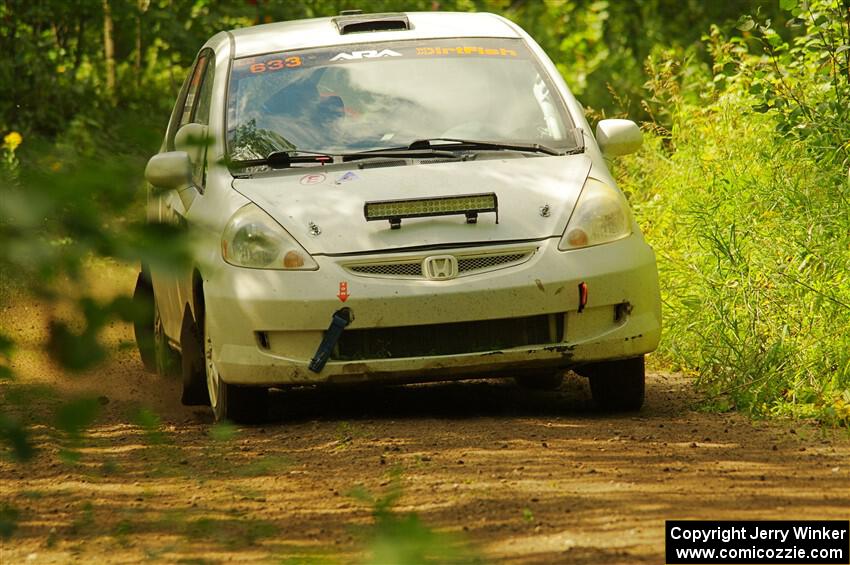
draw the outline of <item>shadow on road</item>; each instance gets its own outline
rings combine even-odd
[[[463,419],[477,417],[555,417],[598,418],[602,419],[624,416],[600,412],[593,403],[586,379],[569,371],[560,389],[552,391],[529,390],[519,386],[511,379],[481,380],[395,386],[372,384],[299,388],[272,391],[270,418],[271,423],[301,422],[310,420],[411,419],[433,418],[438,419]],[[643,411],[627,415],[650,415],[660,411],[667,416],[683,410],[684,399],[670,398],[670,386],[664,381],[650,376],[647,385],[647,404]]]

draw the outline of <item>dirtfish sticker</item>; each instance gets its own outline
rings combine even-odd
[[[395,57],[401,57],[402,55],[395,51],[388,49],[381,50],[372,50],[356,51],[349,53],[340,53],[329,60],[332,62],[343,60],[358,60],[366,58]]]
[[[416,53],[418,56],[449,55],[479,55],[509,57],[517,57],[518,55],[514,49],[500,48],[488,48],[477,46],[459,46],[457,47],[416,47]]]

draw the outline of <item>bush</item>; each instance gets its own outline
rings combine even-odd
[[[673,127],[669,132],[656,128],[645,151],[621,165],[622,187],[631,193],[637,216],[658,253],[667,326],[660,353],[668,361],[695,375],[712,408],[738,408],[759,416],[771,414],[819,418],[830,423],[850,423],[850,334],[847,330],[850,313],[850,178],[847,171],[848,107],[838,102],[849,99],[847,65],[836,65],[835,72],[814,61],[833,61],[848,50],[830,54],[827,31],[850,26],[850,12],[842,19],[836,2],[813,2],[804,10],[794,7],[794,18],[809,22],[803,35],[785,44],[765,21],[751,38],[725,39],[715,27],[705,39],[713,58],[713,69],[695,68],[683,55],[679,63],[651,70],[653,102],[664,105]],[[681,93],[681,84],[701,76],[700,99],[686,99]],[[743,20],[742,29],[751,30],[752,18]]]

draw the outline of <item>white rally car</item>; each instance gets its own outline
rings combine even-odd
[[[135,296],[151,315],[135,327],[142,358],[148,368],[161,371],[180,366],[185,404],[210,404],[217,419],[258,420],[265,414],[269,388],[364,381],[398,383],[509,376],[530,387],[556,387],[568,367],[589,378],[594,401],[606,409],[640,409],[644,395],[644,354],[655,350],[660,336],[660,300],[655,259],[602,157],[634,152],[642,142],[638,126],[627,120],[601,120],[594,138],[579,106],[549,58],[521,28],[495,14],[425,13],[360,14],[272,24],[219,33],[203,46],[173,110],[161,152],[148,162],[149,220],[186,226],[194,241],[194,263],[183,272],[163,272],[143,266]]]

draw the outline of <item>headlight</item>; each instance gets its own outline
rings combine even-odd
[[[221,244],[223,260],[232,265],[243,267],[282,270],[316,270],[319,266],[308,253],[273,219],[253,203],[240,208],[230,219],[223,233]]]
[[[593,178],[588,178],[558,247],[562,251],[572,249],[587,247],[619,240],[632,234],[632,221],[627,201],[619,190]]]

